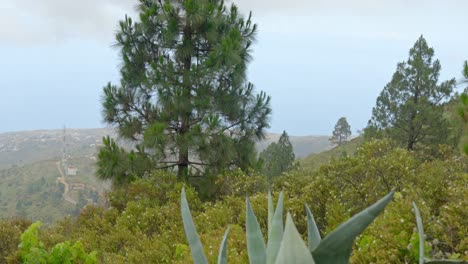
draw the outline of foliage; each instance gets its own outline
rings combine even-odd
[[[98,156],[96,176],[103,180],[113,180],[114,185],[123,185],[132,181],[137,177],[145,174],[143,173],[151,168],[151,164],[148,158],[140,151],[136,152],[132,151],[128,154],[124,148],[118,146],[114,139],[113,139],[108,136],[103,138],[103,146],[99,151]]]
[[[35,222],[27,229],[24,232],[21,236],[21,242],[19,246],[19,259],[21,263],[32,263],[30,264],[45,263],[55,264],[62,263],[79,263],[88,264],[97,263],[97,252],[93,251],[88,254],[84,251],[83,245],[79,242],[74,243],[73,245],[68,241],[55,245],[50,252],[46,250],[43,243],[39,239],[39,229],[42,224],[41,222]]]
[[[439,60],[433,61],[434,50],[429,47],[422,35],[410,50],[408,62],[402,62],[397,65],[397,69],[391,80],[384,88],[378,98],[366,131],[367,137],[380,132],[388,136],[409,150],[420,149],[424,146],[437,146],[437,144],[446,143],[448,132],[448,126],[443,116],[443,104],[450,95],[456,83],[455,78],[438,84],[441,67]]]
[[[468,121],[468,91],[464,91],[460,96],[460,105],[457,110],[457,111],[459,115],[463,121],[465,126],[463,130],[465,137],[465,138],[461,139],[466,141],[464,142],[463,143],[463,150],[466,155],[468,155],[468,143],[468,139],[466,136],[468,133],[468,127],[467,129]],[[465,71],[467,71],[465,78],[466,78],[466,82],[468,83],[468,64],[466,61],[465,64]]]
[[[413,203],[414,212],[416,217],[418,235],[419,243],[419,250],[417,255],[419,260],[419,264],[430,263],[441,263],[439,264],[448,263],[465,263],[465,261],[461,260],[456,260],[458,261],[444,259],[438,260],[431,260],[430,258],[426,257],[426,252],[425,235],[423,227],[423,223],[421,215],[419,209],[416,204],[417,203]]]
[[[425,221],[426,255],[438,259],[459,259],[468,260],[467,216],[468,198],[468,157],[446,151],[437,158],[423,162],[412,152],[396,147],[396,143],[389,140],[374,140],[362,144],[353,156],[337,157],[325,164],[317,171],[293,170],[273,179],[271,187],[272,195],[276,200],[283,189],[285,198],[283,208],[287,208],[301,237],[308,240],[308,218],[303,205],[307,204],[315,220],[319,236],[326,237],[342,223],[369,206],[392,189],[396,189],[393,202],[388,205],[385,210],[354,242],[350,263],[417,263],[419,240],[412,210],[412,201],[416,202]],[[48,253],[57,244],[66,241],[82,243],[85,252],[98,251],[98,263],[191,263],[190,249],[184,234],[180,203],[180,194],[183,187],[200,240],[209,263],[217,263],[218,251],[227,227],[230,228],[226,253],[229,263],[249,263],[246,236],[246,210],[245,197],[249,195],[249,201],[262,233],[270,237],[268,205],[268,186],[263,175],[236,170],[214,177],[210,184],[214,196],[205,200],[192,184],[183,183],[172,173],[157,171],[136,180],[127,186],[116,187],[109,195],[111,209],[88,205],[76,219],[66,219],[40,231],[40,239]]]
[[[463,78],[462,83],[467,84],[468,84],[468,61],[465,61],[463,67],[462,73],[464,80]]]
[[[75,205],[64,200],[63,196],[64,192],[64,185],[57,182],[57,178],[61,176],[54,160],[46,160],[30,164],[22,165],[3,170],[0,170],[0,203],[0,218],[18,217],[37,220],[41,221],[48,224],[62,219],[64,215],[77,215],[82,208],[81,204]],[[106,184],[90,178],[94,177],[92,172],[87,173],[83,170],[76,176],[74,176],[66,179],[69,184],[78,182],[86,184],[83,190],[85,199],[93,199],[96,203],[103,204],[101,197],[96,194],[97,191],[101,192]],[[74,164],[81,168],[91,165],[90,159],[86,157],[87,161]],[[76,200],[78,197],[78,190],[70,190],[68,194]]]
[[[367,209],[356,215],[345,223],[341,225],[322,240],[317,235],[317,227],[310,211],[307,206],[309,247],[306,246],[297,230],[289,213],[287,215],[286,227],[283,232],[283,193],[281,192],[278,200],[278,204],[276,210],[273,209],[273,204],[271,194],[268,195],[268,240],[266,248],[260,227],[247,197],[246,204],[246,237],[250,263],[348,263],[351,250],[355,237],[359,235],[383,210],[393,197],[393,191],[388,195]],[[204,252],[192,218],[186,197],[185,191],[182,188],[181,201],[181,212],[185,231],[195,264],[203,264],[208,262]],[[223,238],[219,252],[218,263],[227,263],[226,247],[227,247],[226,241],[229,234],[229,227]]]
[[[261,152],[259,158],[261,165],[261,171],[271,182],[271,178],[278,176],[292,169],[295,158],[293,147],[289,139],[289,137],[285,130],[283,132],[277,143],[271,143],[265,150]]]
[[[269,188],[267,180],[265,176],[256,172],[254,172],[247,174],[239,170],[225,173],[217,177],[214,183],[211,188],[216,190],[215,199],[221,199],[225,196],[231,196],[242,197],[249,196],[261,193],[266,193]]]
[[[355,213],[372,199],[383,195],[390,189],[395,188],[399,191],[395,202],[388,207],[382,218],[377,219],[375,225],[371,225],[357,241],[360,249],[354,251],[352,258],[353,263],[388,263],[390,259],[394,263],[412,263],[416,261],[413,252],[407,248],[412,242],[414,223],[411,211],[411,201],[424,201],[422,208],[423,215],[430,219],[426,234],[432,244],[429,250],[434,257],[438,258],[451,256],[461,258],[466,250],[466,217],[468,217],[462,208],[467,206],[467,182],[468,161],[454,153],[447,155],[444,159],[428,161],[421,163],[414,154],[403,149],[395,148],[395,144],[388,140],[365,142],[358,150],[355,156],[337,159],[322,167],[315,175],[302,172],[291,174],[277,182],[276,189],[289,188],[289,197],[295,200],[299,197],[310,205],[321,231],[329,232],[347,217]],[[288,204],[291,213],[301,214],[302,208]],[[298,222],[298,230],[306,230],[305,222]],[[309,192],[315,192],[311,198]]]
[[[300,160],[299,161],[300,168],[307,170],[311,170],[311,171],[319,169],[321,166],[326,164],[333,160],[339,159],[345,156],[353,156],[358,148],[364,141],[364,136],[358,136],[345,143],[340,146],[335,147],[329,150],[314,154],[312,154],[307,157]]]
[[[0,220],[0,264],[6,264],[8,257],[14,255],[20,242],[20,236],[32,223],[28,220],[20,218],[14,218],[10,219]]]
[[[340,146],[351,136],[351,128],[347,121],[345,117],[341,117],[337,122],[332,133],[332,137],[328,140],[331,142]]]
[[[271,110],[269,105],[270,99],[265,93],[255,94],[253,84],[246,82],[246,69],[251,57],[251,46],[254,41],[257,27],[252,23],[250,15],[247,19],[242,18],[236,6],[226,7],[223,1],[214,0],[192,1],[140,1],[138,6],[139,22],[127,17],[120,23],[120,29],[116,35],[116,45],[121,51],[122,64],[120,86],[107,84],[103,94],[104,119],[108,124],[115,125],[123,138],[134,141],[137,146],[136,151],[129,154],[118,148],[112,140],[101,150],[98,173],[101,178],[122,179],[135,170],[147,171],[148,159],[152,169],[164,169],[177,167],[179,177],[207,172],[215,173],[233,167],[248,169],[255,161],[254,139],[263,137]],[[131,160],[135,158],[135,168],[129,170],[129,166],[117,162]]]

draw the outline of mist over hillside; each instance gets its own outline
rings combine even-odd
[[[70,129],[24,131],[5,133],[0,133],[0,169],[8,168],[14,165],[24,165],[44,160],[57,160],[62,158],[64,149],[69,155],[76,157],[84,157],[95,158],[98,147],[101,145],[103,137],[108,135],[114,138],[118,138],[117,134],[112,128],[78,129]],[[296,158],[300,158],[329,149],[333,146],[328,142],[328,136],[290,136],[290,140],[293,146]],[[265,139],[257,143],[257,150],[260,152],[266,148],[271,143],[278,141],[280,134],[271,133],[267,133]],[[132,144],[127,142],[127,148]],[[119,143],[126,143],[119,140]]]
[[[106,204],[105,193],[110,190],[110,183],[98,180],[95,176],[95,165],[97,158],[97,153],[103,137],[110,136],[118,140],[119,145],[131,149],[133,144],[119,139],[117,134],[112,128],[80,129],[67,129],[25,131],[0,134],[0,218],[20,216],[52,223],[66,215],[76,215],[86,204]],[[291,136],[290,140],[293,146],[296,158],[300,158],[329,149],[331,147],[327,136]],[[268,133],[265,139],[257,143],[257,150],[260,152],[270,144],[278,141],[280,134]],[[71,174],[66,173],[68,166],[77,170]]]

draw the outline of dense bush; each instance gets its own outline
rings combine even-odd
[[[21,237],[21,242],[19,245],[19,249],[15,256],[8,259],[9,263],[41,264],[57,264],[61,263],[92,264],[97,263],[96,251],[86,253],[82,245],[79,241],[72,244],[68,241],[56,244],[49,252],[45,247],[39,236],[40,228],[42,224],[41,222],[35,222],[25,230]]]
[[[17,218],[9,219],[0,221],[0,264],[7,263],[8,256],[14,255],[18,248],[20,241],[21,234],[31,225],[31,221],[25,219]]]
[[[332,161],[313,172],[297,170],[277,178],[271,186],[274,198],[284,189],[285,199],[284,209],[289,210],[301,235],[306,236],[306,220],[304,210],[304,203],[309,205],[323,236],[354,214],[368,206],[393,189],[396,189],[394,202],[390,203],[384,212],[356,241],[351,261],[355,263],[418,263],[418,239],[411,201],[415,201],[418,205],[425,223],[427,254],[434,257],[468,259],[467,221],[468,195],[468,158],[445,153],[441,159],[422,162],[410,152],[397,148],[389,141],[372,141],[366,143],[352,156],[346,156]],[[111,209],[89,206],[84,209],[76,220],[66,219],[43,231],[40,236],[47,251],[62,241],[80,242],[86,252],[97,250],[99,263],[191,263],[190,251],[184,233],[180,211],[180,191],[185,187],[192,214],[209,260],[214,261],[225,230],[230,225],[231,231],[229,240],[228,255],[229,263],[247,263],[247,249],[245,239],[245,196],[248,195],[261,227],[265,229],[267,225],[267,183],[265,177],[258,175],[248,175],[238,171],[212,179],[212,189],[208,199],[203,198],[190,185],[179,182],[176,176],[169,173],[158,172],[115,190],[109,196]]]

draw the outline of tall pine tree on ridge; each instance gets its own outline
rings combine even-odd
[[[136,22],[127,16],[120,24],[120,30],[116,35],[117,47],[121,49],[122,64],[120,85],[109,84],[104,88],[103,103],[103,114],[105,122],[117,128],[120,136],[133,141],[137,144],[137,152],[127,153],[111,139],[106,139],[98,157],[98,177],[105,179],[124,180],[134,174],[153,169],[177,168],[179,177],[189,176],[189,168],[197,173],[218,172],[226,168],[237,167],[245,169],[255,162],[254,139],[263,137],[271,111],[270,106],[270,97],[263,92],[256,94],[253,85],[246,80],[246,70],[251,57],[251,46],[254,41],[257,28],[251,21],[251,16],[243,20],[234,4],[228,9],[220,0],[139,0],[140,21]],[[117,164],[127,163],[128,167]]]
[[[377,99],[376,105],[372,111],[372,117],[369,121],[366,131],[367,136],[372,136],[371,133],[380,132],[404,146],[409,150],[415,150],[419,145],[430,146],[437,146],[437,144],[445,143],[448,136],[447,123],[443,116],[443,105],[449,98],[456,84],[455,78],[439,83],[439,78],[441,67],[439,60],[433,60],[434,52],[433,48],[429,47],[422,35],[410,50],[408,61],[397,64],[397,69],[391,80],[385,87]]]

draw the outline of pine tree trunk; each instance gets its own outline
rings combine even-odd
[[[416,83],[414,95],[413,100],[414,104],[414,108],[411,114],[410,119],[410,126],[408,138],[407,150],[413,151],[414,150],[414,146],[416,139],[416,132],[415,121],[417,113],[417,109],[419,100],[419,78],[418,76]]]
[[[183,140],[179,148],[178,175],[179,179],[188,177],[189,155],[188,143]],[[185,104],[191,104],[191,86],[190,73],[191,69],[192,57],[188,55],[184,60],[184,78],[183,82],[184,88],[183,97],[187,100],[183,100]],[[191,109],[190,105],[184,105],[181,114],[181,126],[179,135],[184,138],[185,134],[190,131],[190,125]],[[184,40],[191,41],[191,34],[192,34],[188,19],[187,17],[186,24],[184,30]]]

